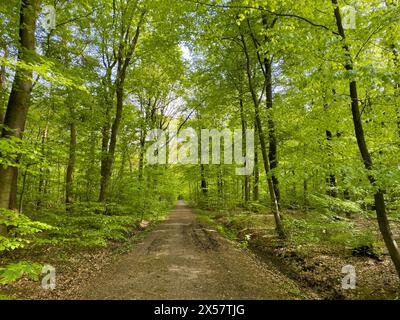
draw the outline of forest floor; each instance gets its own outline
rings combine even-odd
[[[273,266],[286,276],[295,281],[301,290],[311,290],[318,295],[319,299],[337,300],[380,299],[399,299],[400,295],[399,280],[392,262],[382,243],[376,220],[366,217],[325,221],[325,227],[336,231],[315,230],[314,212],[285,211],[285,221],[287,226],[293,225],[294,217],[307,222],[306,228],[302,225],[293,227],[289,230],[290,237],[285,240],[279,240],[276,236],[273,215],[264,213],[260,214],[250,213],[239,209],[235,210],[208,210],[194,209],[199,215],[199,219],[208,223],[225,236],[241,244],[243,248],[252,252],[265,263]],[[346,266],[353,266],[356,274],[356,289],[342,289],[342,282],[346,274],[342,273],[342,268]],[[399,239],[400,232],[398,223],[393,222],[393,233]],[[352,242],[343,241],[352,237]],[[369,246],[374,238],[378,240]],[[372,230],[371,235],[365,236]]]
[[[3,294],[19,299],[299,299],[318,298],[312,291],[299,287],[295,281],[284,275],[273,266],[264,263],[248,250],[241,249],[237,242],[230,241],[211,228],[209,224],[200,221],[190,208],[180,201],[176,208],[172,210],[165,220],[141,237],[141,242],[134,244],[122,253],[112,254],[110,248],[89,252],[66,254],[66,263],[55,262],[57,269],[57,286],[55,290],[43,290],[38,283],[24,278],[2,289]]]
[[[398,297],[398,279],[388,256],[382,253],[379,259],[352,256],[351,252],[335,243],[322,242],[305,245],[289,241],[282,242],[274,236],[273,221],[270,215],[205,211],[191,208],[180,201],[162,222],[149,225],[144,230],[132,229],[132,235],[126,242],[111,242],[106,248],[63,248],[51,247],[30,252],[29,258],[22,251],[18,261],[22,257],[39,262],[51,264],[56,268],[57,286],[55,290],[43,290],[40,284],[25,277],[7,286],[0,286],[0,298],[31,299],[394,299]],[[341,267],[352,264],[357,270],[357,290],[343,290],[341,286]]]

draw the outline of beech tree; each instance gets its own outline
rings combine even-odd
[[[17,62],[17,66],[11,91],[8,101],[3,124],[2,139],[8,138],[11,142],[13,137],[21,140],[25,127],[26,119],[29,108],[32,86],[32,81],[33,71],[29,68],[29,64],[35,62],[35,34],[37,14],[39,5],[39,1],[33,0],[25,0],[21,2],[19,13],[19,42]],[[17,209],[17,189],[18,169],[17,165],[18,161],[18,156],[14,159],[15,164],[2,165],[0,169],[0,208]]]

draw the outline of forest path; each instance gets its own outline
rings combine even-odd
[[[177,205],[163,222],[129,253],[123,256],[105,270],[83,290],[80,299],[297,299],[301,298],[299,289],[294,282],[283,275],[277,270],[260,262],[249,253],[239,248],[233,243],[225,239],[209,227],[198,223],[195,215],[185,203],[180,200]]]

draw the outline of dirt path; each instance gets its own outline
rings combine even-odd
[[[294,283],[272,267],[264,265],[250,254],[241,250],[234,244],[220,236],[216,231],[201,225],[196,220],[196,216],[183,202],[179,202],[175,209],[171,211],[167,219],[163,222],[141,243],[136,246],[133,251],[125,255],[105,271],[87,287],[83,289],[81,299],[297,299],[301,298],[300,291]]]

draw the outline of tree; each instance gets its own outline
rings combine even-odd
[[[20,16],[19,27],[18,65],[16,71],[8,103],[4,120],[4,127],[2,133],[2,139],[10,139],[14,138],[21,139],[25,128],[25,124],[30,102],[32,86],[32,75],[33,71],[28,67],[29,63],[33,63],[35,58],[35,35],[37,11],[39,6],[39,0],[22,0],[19,12]],[[10,166],[0,168],[0,207],[3,208],[17,209],[17,190],[18,168],[18,156],[14,164]]]
[[[367,178],[376,190],[374,196],[375,207],[380,231],[382,235],[393,262],[400,277],[400,251],[394,238],[392,233],[386,211],[386,206],[384,198],[384,191],[377,185],[377,181],[372,172],[374,167],[372,158],[366,142],[359,103],[357,80],[350,80],[349,86],[351,102],[351,107],[355,133],[359,150],[365,166],[369,173]],[[347,60],[344,65],[344,68],[348,71],[354,71],[354,66],[353,59],[350,52],[349,46],[346,42],[346,35],[339,6],[337,0],[332,0],[334,7],[334,14],[336,21],[338,32],[343,42],[343,50],[345,51]]]
[[[108,201],[109,186],[117,142],[117,138],[122,118],[125,89],[125,82],[127,75],[128,69],[130,65],[138,42],[145,16],[145,10],[142,8],[138,8],[139,2],[134,3],[123,1],[119,1],[118,3],[114,2],[112,15],[113,25],[117,25],[120,31],[117,37],[117,41],[114,45],[111,55],[106,54],[103,61],[107,61],[107,77],[110,78],[115,66],[116,68],[116,77],[114,81],[111,85],[112,87],[111,92],[116,94],[116,113],[111,128],[111,133],[109,137],[109,122],[103,129],[103,157],[101,167],[101,178],[99,200],[101,202]],[[135,29],[132,24],[135,18],[137,19],[137,25]]]

